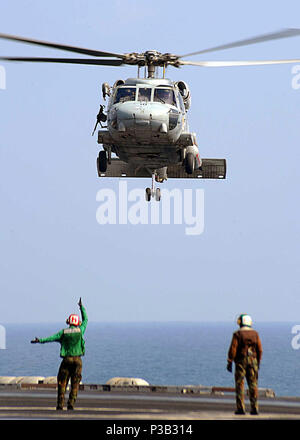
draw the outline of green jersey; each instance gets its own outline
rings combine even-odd
[[[70,326],[69,328],[63,329],[57,333],[49,337],[45,338],[40,338],[39,341],[41,343],[54,342],[58,342],[61,344],[60,357],[73,356],[83,356],[85,352],[85,342],[83,338],[86,328],[88,320],[85,309],[82,305],[81,308],[82,322],[80,326]]]

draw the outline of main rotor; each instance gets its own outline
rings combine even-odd
[[[91,56],[95,58],[83,58],[17,57],[0,57],[0,60],[9,61],[61,63],[111,66],[136,65],[140,68],[144,66],[147,70],[147,74],[148,78],[154,78],[156,66],[165,68],[170,65],[177,68],[187,65],[206,67],[213,67],[248,66],[278,64],[299,63],[300,59],[276,60],[238,61],[185,61],[181,59],[188,56],[201,55],[207,53],[269,41],[279,39],[294,37],[300,35],[300,29],[285,29],[280,31],[275,32],[241,40],[182,55],[178,55],[170,53],[162,53],[155,50],[151,50],[141,53],[134,52],[121,54],[119,53],[107,52],[62,44],[43,41],[0,33],[0,38],[8,40],[42,46]]]
[[[124,64],[137,65],[140,67],[146,67],[148,73],[147,78],[153,78],[155,73],[155,67],[166,67],[169,65],[176,67],[180,67],[180,63],[178,55],[167,53],[163,54],[155,50],[149,50],[143,53],[132,53],[124,54]]]

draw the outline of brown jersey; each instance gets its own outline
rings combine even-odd
[[[232,339],[230,347],[228,353],[228,361],[230,362],[234,361],[235,362],[243,361],[247,357],[253,357],[257,359],[258,364],[260,363],[262,356],[262,346],[260,338],[258,332],[251,328],[247,327],[242,327],[234,333]]]

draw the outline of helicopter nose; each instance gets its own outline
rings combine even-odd
[[[166,109],[160,105],[156,105],[152,103],[148,103],[146,106],[144,103],[139,103],[134,105],[125,105],[128,103],[124,103],[117,111],[117,128],[119,132],[129,132],[133,130],[146,129],[150,126],[153,131],[159,131],[162,133],[168,133],[168,109]]]

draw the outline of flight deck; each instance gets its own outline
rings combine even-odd
[[[13,385],[0,385],[0,420],[107,420],[111,421],[126,420],[188,421],[196,420],[271,420],[280,419],[291,420],[300,419],[300,397],[276,397],[271,389],[259,389],[259,415],[255,416],[249,414],[249,400],[246,395],[246,415],[240,416],[234,414],[235,408],[235,398],[234,389],[211,387],[176,387],[158,386],[140,387],[136,386],[128,387],[114,387],[105,385],[81,384],[74,410],[56,411],[56,384],[22,384],[21,386]]]

